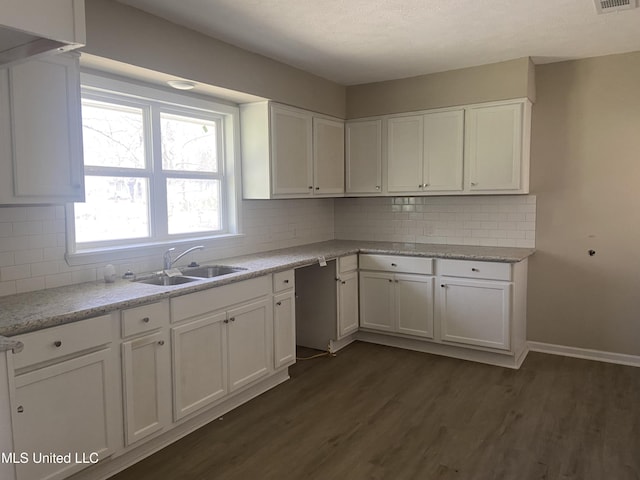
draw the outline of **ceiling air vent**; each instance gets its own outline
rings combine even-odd
[[[599,14],[614,12],[633,9],[637,7],[637,0],[594,0],[597,12]]]

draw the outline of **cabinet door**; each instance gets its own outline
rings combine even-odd
[[[274,296],[274,365],[276,369],[288,365],[294,364],[296,359],[295,318],[295,296],[293,290]]]
[[[314,190],[314,194],[319,195],[332,195],[344,193],[344,123],[342,122],[318,118],[313,118],[313,140]]]
[[[382,193],[382,120],[373,120],[371,121],[357,121],[346,124],[346,157],[345,161],[346,167],[346,193],[361,193],[378,194]]]
[[[19,452],[40,453],[47,454],[53,451],[61,454],[72,452],[71,463],[37,463],[33,461],[16,465],[17,476],[19,480],[67,478],[70,474],[88,465],[75,463],[75,453],[89,455],[96,451],[102,460],[113,452],[114,433],[113,428],[117,421],[114,417],[112,349],[105,349],[15,377],[15,409],[13,415],[14,439],[14,451]]]
[[[464,136],[464,110],[442,112],[424,115],[424,175],[425,191],[463,191],[463,158]]]
[[[174,417],[176,421],[197,410],[223,397],[228,392],[227,381],[227,362],[226,313],[222,312],[181,326],[172,328],[173,369]]]
[[[394,314],[395,316],[393,274],[378,273],[370,272],[360,272],[360,326],[364,328],[368,328],[386,331],[395,331],[395,326]]]
[[[451,278],[440,278],[440,297],[439,301],[440,321],[442,340],[506,350],[510,349],[510,337],[509,332],[511,287],[511,283]]]
[[[313,189],[312,148],[312,117],[310,113],[301,112],[276,105],[271,105],[271,133],[272,169],[272,190],[274,195],[293,196],[301,196],[312,195]]]
[[[46,201],[84,201],[79,74],[77,57],[53,56],[45,59],[28,61],[11,67],[9,71],[13,146],[12,162],[13,166],[14,195],[17,201],[25,203],[36,203]]]
[[[397,274],[395,277],[395,309],[397,321],[397,332],[405,334],[433,338],[433,312],[434,308],[433,293],[434,277],[430,277],[421,275],[415,275]]]
[[[171,380],[169,347],[165,333],[160,332],[127,342],[122,343],[125,428],[126,444],[129,445],[169,425],[171,421]]]
[[[519,190],[521,187],[523,104],[517,103],[497,106],[475,107],[467,109],[466,150],[468,169],[467,187],[470,191],[511,190]]]
[[[229,375],[230,383],[230,391],[236,390],[268,374],[272,369],[273,362],[272,355],[272,329],[273,321],[271,299],[266,299],[228,311],[228,320]]]
[[[359,321],[358,296],[358,275],[356,271],[340,274],[338,285],[338,339],[345,337],[358,329]]]
[[[422,115],[394,118],[388,120],[387,161],[387,192],[422,192],[423,176],[423,138],[424,132]]]

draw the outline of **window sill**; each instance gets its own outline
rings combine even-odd
[[[204,245],[205,249],[210,248],[219,247],[224,242],[244,237],[244,234],[228,234],[212,237],[183,239],[163,242],[157,242],[118,247],[101,248],[81,250],[71,253],[65,253],[65,257],[66,263],[70,266],[82,266],[94,264],[107,263],[140,258],[158,256],[158,263],[161,263],[163,253],[168,249],[174,247],[179,250],[182,247],[187,248],[197,245]]]

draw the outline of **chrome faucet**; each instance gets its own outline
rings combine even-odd
[[[195,246],[186,250],[180,254],[173,260],[170,253],[176,250],[172,247],[165,252],[163,258],[163,269],[166,270],[170,269],[174,263],[187,254],[195,250],[203,250],[205,247],[201,245]]]

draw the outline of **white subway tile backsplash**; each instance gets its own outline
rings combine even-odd
[[[202,252],[194,252],[193,259],[201,263],[231,256],[241,255],[339,238],[343,239],[450,244],[533,247],[535,243],[536,199],[530,196],[422,197],[396,197],[242,201],[243,235],[223,240]],[[39,206],[35,207],[0,207],[0,296],[102,279],[104,264],[98,264],[70,267],[65,263],[65,208],[61,206]],[[161,269],[161,259],[154,256],[113,263],[119,276],[126,271],[145,272]]]
[[[520,196],[427,197],[361,198],[335,199],[335,238],[365,240],[372,239],[384,241],[414,241],[422,243],[535,247],[535,227],[536,197],[532,195]],[[405,240],[411,236],[416,240]],[[366,215],[358,212],[366,210]],[[393,228],[387,229],[390,224]]]

